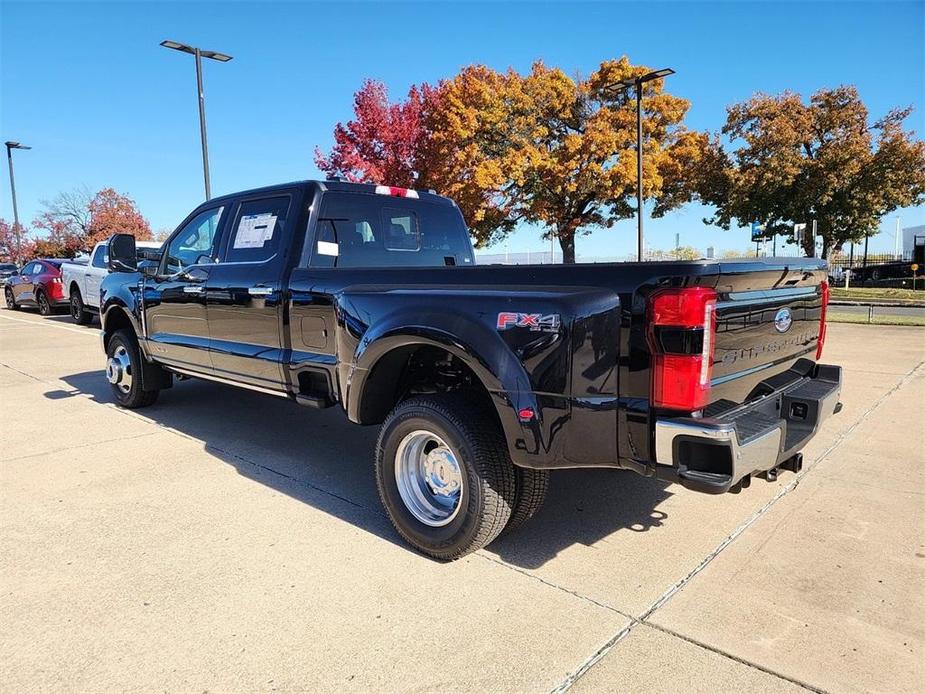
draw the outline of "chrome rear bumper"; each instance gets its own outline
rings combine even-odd
[[[799,370],[793,372],[793,377],[779,379],[780,388],[769,383],[768,392],[740,405],[732,403],[718,407],[713,416],[657,419],[654,434],[656,473],[659,477],[676,481],[689,488],[709,493],[727,492],[755,474],[776,469],[799,453],[800,449],[812,438],[825,420],[840,409],[842,374],[839,366],[803,365],[809,372],[801,377]]]

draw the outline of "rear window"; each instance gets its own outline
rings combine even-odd
[[[473,261],[468,233],[459,210],[454,206],[414,199],[354,193],[329,192],[325,195],[318,223],[317,243],[313,253],[313,265],[325,267],[370,267],[471,265]]]

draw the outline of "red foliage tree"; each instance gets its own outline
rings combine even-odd
[[[12,225],[4,219],[0,218],[0,262],[15,262],[18,258],[16,236]]]
[[[426,177],[427,166],[422,148],[425,138],[423,130],[424,114],[427,109],[432,108],[440,97],[440,89],[425,84],[411,87],[405,101],[390,104],[386,87],[380,82],[368,79],[354,97],[354,119],[345,124],[337,123],[334,132],[335,145],[327,156],[317,147],[315,153],[315,162],[319,169],[329,175],[340,175],[352,182],[370,182],[409,187]]]
[[[120,194],[112,188],[106,188],[99,191],[90,202],[88,206],[90,217],[87,237],[84,241],[88,248],[116,233],[124,233],[133,235],[137,240],[150,240],[152,236],[149,223],[138,210],[134,201],[127,196]]]

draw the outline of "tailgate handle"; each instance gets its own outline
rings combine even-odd
[[[248,294],[254,296],[265,296],[269,295],[273,293],[273,289],[269,287],[249,287],[248,290]]]

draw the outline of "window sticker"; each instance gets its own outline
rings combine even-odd
[[[235,237],[233,249],[262,248],[272,237],[275,229],[277,216],[271,213],[264,213],[255,215],[245,215],[241,217]]]
[[[337,243],[322,241],[318,241],[317,245],[318,255],[339,256],[339,247]]]

